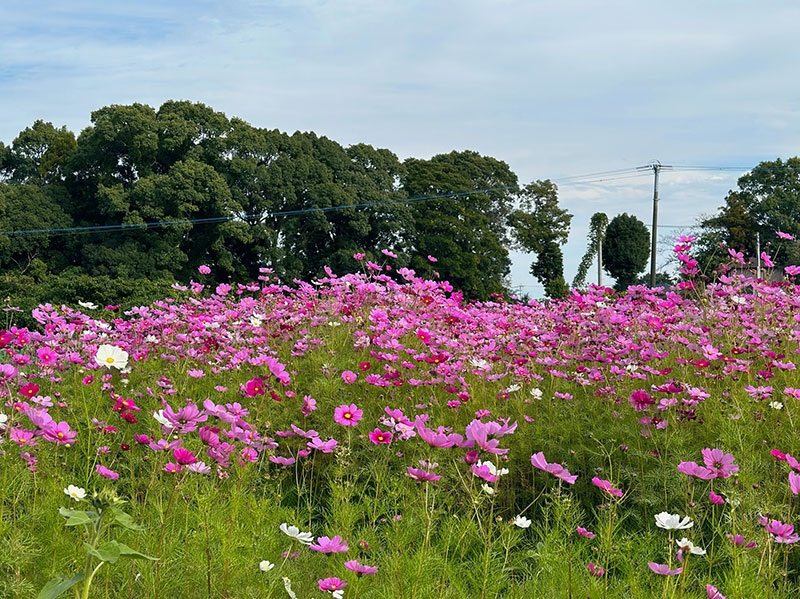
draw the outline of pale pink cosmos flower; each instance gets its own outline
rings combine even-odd
[[[655,573],[664,576],[671,576],[680,574],[683,572],[683,568],[681,567],[674,569],[670,569],[668,565],[664,564],[660,564],[653,562],[648,562],[648,567]]]
[[[108,479],[113,480],[118,480],[119,474],[113,471],[102,465],[98,464],[95,467],[97,473],[101,476]]]
[[[532,465],[537,468],[552,474],[570,484],[574,484],[578,476],[579,475],[571,475],[569,471],[558,463],[548,463],[542,451],[537,453],[532,455],[531,460]]]
[[[581,527],[577,527],[576,532],[581,536],[588,539],[592,539],[596,536],[594,532],[589,531],[585,528]]]
[[[378,568],[374,566],[370,566],[360,563],[356,560],[349,560],[343,564],[345,568],[354,572],[359,575],[372,574],[377,572]]]
[[[727,599],[714,585],[707,584],[706,587],[707,595],[708,599]]]
[[[797,495],[800,494],[800,475],[793,471],[791,471],[788,476],[789,480],[790,488],[793,494]]]
[[[715,472],[708,468],[701,466],[694,462],[681,462],[677,467],[678,471],[689,476],[697,477],[703,480],[710,480],[716,478]]]
[[[794,532],[794,525],[786,523],[785,524],[777,520],[771,520],[766,526],[766,531],[773,535],[773,538],[776,543],[787,544],[792,544],[798,542],[800,538],[797,533]]]

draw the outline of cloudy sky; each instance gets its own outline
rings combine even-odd
[[[596,212],[633,214],[649,225],[652,217],[653,172],[634,168],[657,161],[676,168],[660,173],[659,231],[665,236],[658,264],[669,259],[668,238],[687,231],[701,215],[714,214],[739,176],[761,161],[800,155],[800,81],[798,77],[800,4],[791,0],[702,0],[659,2],[624,0],[208,0],[28,1],[0,3],[0,140],[9,145],[19,132],[39,118],[78,133],[90,123],[90,111],[112,104],[146,103],[156,108],[168,98],[198,101],[259,127],[317,132],[346,145],[362,142],[392,150],[400,157],[426,158],[453,150],[472,150],[506,161],[523,183],[545,178],[558,182],[560,203],[574,215],[570,239],[565,249],[565,277],[571,281],[585,248],[589,217]],[[542,289],[527,271],[532,256],[514,256],[513,284],[536,296]]]

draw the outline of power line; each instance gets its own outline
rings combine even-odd
[[[11,236],[19,236],[39,234],[57,235],[62,234],[76,234],[112,231],[149,229],[188,224],[205,224],[269,217],[292,216],[317,212],[330,212],[348,209],[372,207],[400,203],[428,201],[437,199],[456,198],[475,194],[501,191],[516,190],[516,186],[499,186],[489,188],[407,198],[399,198],[391,200],[376,202],[367,202],[347,205],[311,208],[291,210],[252,215],[242,215],[226,216],[192,219],[182,219],[137,223],[124,223],[109,225],[96,225],[81,227],[74,227],[9,231],[0,231],[0,235]]]

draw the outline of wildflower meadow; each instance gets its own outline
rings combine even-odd
[[[363,273],[285,284],[264,270],[258,282],[204,287],[205,266],[191,285],[150,306],[42,305],[31,313],[38,326],[18,328],[11,310],[0,338],[0,598],[299,598],[719,598],[796,597],[800,588],[799,530],[795,530],[800,479],[800,383],[795,362],[800,352],[800,268],[788,266],[781,284],[731,274],[701,285],[686,236],[675,247],[685,280],[672,290],[632,287],[621,295],[597,285],[561,300],[469,302],[445,281],[421,279],[405,268],[362,260]]]

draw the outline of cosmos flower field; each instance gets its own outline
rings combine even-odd
[[[774,285],[739,276],[700,286],[686,254],[690,238],[676,248],[688,278],[673,290],[634,287],[622,295],[600,286],[551,302],[467,302],[444,281],[419,279],[410,271],[363,260],[364,273],[282,285],[267,272],[256,283],[206,288],[199,282],[147,307],[41,306],[32,314],[40,326],[0,331],[0,597],[122,597],[139,598],[514,597],[796,597],[798,592],[797,508],[800,474],[798,355],[800,351],[800,291],[790,278]]]

